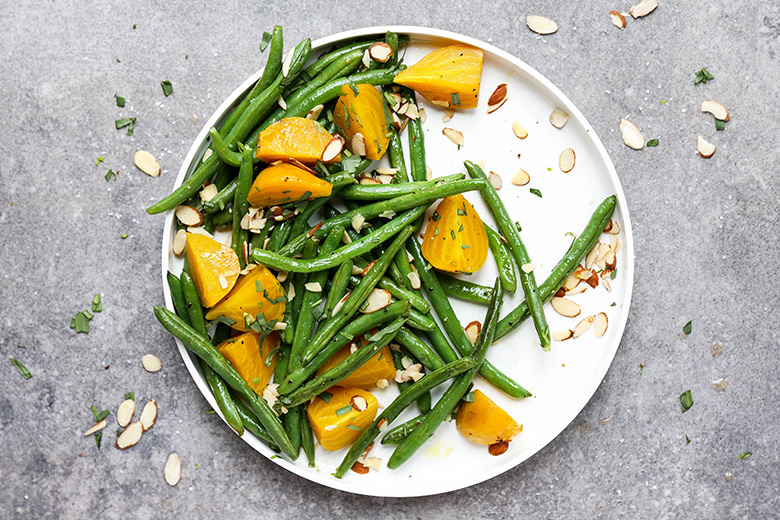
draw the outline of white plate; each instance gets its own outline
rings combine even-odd
[[[464,171],[463,160],[484,160],[487,170],[499,173],[504,181],[500,193],[512,216],[523,225],[523,238],[536,267],[535,276],[540,284],[570,244],[570,233],[579,233],[600,201],[614,193],[619,199],[614,218],[621,224],[617,277],[611,281],[612,293],[602,286],[571,298],[583,306],[580,318],[564,318],[545,306],[551,331],[574,328],[582,317],[606,311],[610,321],[606,336],[597,340],[590,330],[576,340],[554,342],[550,353],[540,350],[530,320],[489,350],[488,359],[535,394],[524,401],[507,398],[479,378],[475,384],[525,427],[504,455],[491,457],[484,446],[472,445],[458,434],[453,423],[445,423],[403,468],[360,475],[350,471],[342,480],[331,476],[346,450],[331,453],[317,447],[317,468],[308,468],[303,455],[294,463],[277,456],[248,432],[242,437],[250,446],[284,468],[307,479],[337,489],[372,496],[424,496],[463,488],[483,481],[516,467],[554,439],[580,412],[603,380],[618,347],[628,315],[633,279],[633,238],[624,195],[614,168],[594,130],[568,98],[539,73],[520,60],[484,42],[449,32],[417,27],[393,26],[362,29],[341,33],[313,42],[312,57],[340,41],[370,35],[382,35],[388,30],[411,36],[404,62],[411,65],[435,48],[459,41],[484,50],[484,61],[478,109],[457,112],[451,122],[442,123],[443,110],[420,101],[427,113],[425,128],[427,159],[435,177]],[[261,77],[260,70],[230,95],[209,119],[188,152],[175,184],[178,187],[208,146],[208,128],[219,125],[226,111]],[[181,272],[181,260],[172,255],[173,215],[170,211],[165,222],[162,255],[163,284],[167,308],[174,310],[166,281],[166,271]],[[177,341],[182,357],[197,386],[215,410],[219,409],[196,363],[183,345]],[[452,301],[463,324],[484,319],[484,306]],[[491,115],[486,113],[487,99],[500,82],[508,85],[508,102]],[[570,173],[561,173],[557,158],[566,147],[576,151],[576,165]],[[497,273],[491,259],[471,280],[491,286]],[[565,110],[571,116],[564,129],[554,129],[547,119],[554,108]],[[460,150],[441,133],[444,126],[463,131],[466,143]],[[512,186],[511,177],[521,167],[532,176],[528,186]],[[488,211],[474,192],[466,195],[485,221],[493,223]],[[375,392],[381,404],[388,405],[397,393],[394,387]],[[512,123],[518,119],[530,134],[522,141],[513,134]],[[387,461],[392,449],[376,443],[371,455]],[[504,300],[504,315],[523,299],[519,287],[516,296]],[[413,417],[417,411],[413,405],[394,425]],[[529,193],[529,187],[542,191],[543,199]]]

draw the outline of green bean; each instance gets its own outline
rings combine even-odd
[[[292,228],[294,224],[289,220],[283,220],[276,225],[266,248],[268,251],[277,251],[284,246],[288,239]],[[302,244],[305,244],[305,239]]]
[[[335,60],[347,53],[356,49],[364,50],[371,46],[374,43],[382,40],[368,40],[370,41],[355,42],[336,49],[330,52],[318,60],[307,68],[302,75],[302,79],[308,79],[313,77]],[[401,43],[407,43],[409,40],[408,36],[400,35],[397,40]]]
[[[500,235],[486,224],[484,225],[488,239],[490,249],[496,263],[499,274],[501,278],[504,289],[512,293],[516,292],[517,281],[511,253],[508,246],[501,239]]]
[[[217,213],[213,214],[212,221],[216,228],[220,228],[224,227],[228,225],[232,225],[232,208],[228,208],[224,210]]]
[[[427,292],[433,307],[440,320],[447,335],[461,355],[468,355],[473,351],[473,346],[468,339],[462,326],[439,282],[435,272],[426,268],[427,262],[423,256],[419,242],[413,237],[407,241],[407,247],[413,257],[421,279],[422,286]],[[480,368],[480,374],[493,385],[508,395],[517,398],[530,396],[531,394],[521,386],[501,372],[487,360]],[[432,344],[442,346],[438,338],[434,341],[435,337],[431,336]],[[437,348],[439,353],[443,360],[447,360]]]
[[[212,127],[209,131],[209,135],[211,136],[212,142],[211,148],[220,160],[224,163],[230,166],[237,167],[241,165],[241,153],[229,149],[224,141],[215,127]]]
[[[363,254],[373,249],[379,244],[398,233],[408,224],[424,213],[428,206],[421,206],[406,211],[372,233],[363,237],[359,240],[339,248],[328,258],[320,258],[313,260],[301,260],[287,257],[280,254],[262,250],[253,251],[252,256],[255,261],[270,268],[289,272],[308,273],[329,269],[338,265],[347,260]],[[332,225],[328,230],[332,229]]]
[[[395,127],[393,124],[393,130],[388,145],[388,150],[391,166],[397,170],[393,180],[398,183],[406,183],[410,181],[409,175],[403,154],[402,142],[398,132],[395,131]]]
[[[436,322],[434,320],[435,327],[430,331],[425,332],[424,335],[428,338],[434,350],[445,363],[449,363],[459,358],[459,357],[446,337]]]
[[[234,169],[223,164],[219,169],[212,179],[211,184],[214,184],[219,191],[226,187],[229,183],[235,179],[235,173]]]
[[[287,412],[282,415],[282,421],[285,430],[296,452],[299,453],[301,445],[301,417],[300,413],[302,406],[296,406],[288,407]]]
[[[421,340],[411,331],[405,327],[400,330],[395,339],[398,344],[405,348],[429,370],[435,370],[442,367],[444,364],[437,354],[426,343]]]
[[[245,429],[253,434],[263,441],[267,443],[272,450],[277,452],[280,451],[278,446],[276,445],[266,429],[258,420],[250,408],[238,397],[234,391],[231,391],[231,396],[235,404],[243,425]]]
[[[263,227],[260,232],[253,235],[250,241],[250,245],[249,252],[251,256],[251,250],[258,249],[262,249],[268,236],[272,231],[274,227],[275,221],[267,219]]]
[[[215,228],[213,221],[213,215],[211,214],[204,214],[203,216],[203,220],[204,220],[202,225],[204,230],[213,235]]]
[[[310,201],[296,217],[290,231],[290,236],[295,237],[309,230],[309,225],[308,223],[312,216],[326,204],[330,198],[339,195],[343,188],[334,186],[330,197],[320,197]]]
[[[169,271],[167,274],[167,279],[174,307],[178,316],[190,326],[190,322],[187,307],[180,279]]]
[[[406,318],[398,318],[382,329],[375,336],[380,336],[379,340],[372,340],[366,345],[357,349],[341,362],[332,368],[319,375],[288,395],[281,397],[279,401],[285,407],[296,406],[307,401],[318,394],[345,379],[369,360],[383,347],[392,341],[398,330],[406,320]]]
[[[334,309],[338,303],[346,293],[346,290],[350,283],[353,261],[350,259],[341,264],[332,279],[331,287],[328,293],[327,299],[324,310],[324,316],[331,317]]]
[[[309,420],[307,411],[308,405],[301,405],[302,409],[301,414],[301,420],[300,424],[301,428],[301,442],[310,468],[315,466],[315,448],[313,434]]]
[[[285,379],[287,372],[288,372],[289,356],[291,348],[290,344],[285,342],[281,342],[279,348],[277,351],[277,360],[274,372],[274,383],[278,384],[282,384]],[[290,326],[288,323],[288,329]]]
[[[427,414],[421,414],[399,425],[388,431],[385,434],[381,440],[381,445],[399,445],[415,428],[421,424],[426,415]]]
[[[338,478],[342,478],[378,435],[380,431],[380,426],[390,425],[408,406],[422,395],[438,385],[471,369],[477,365],[472,358],[462,358],[452,362],[437,370],[430,373],[412,385],[407,391],[402,393],[378,415],[372,424],[363,431],[352,445],[334,474]]]
[[[223,379],[207,364],[202,359],[198,359],[201,370],[210,388],[220,410],[228,425],[236,431],[239,435],[243,435],[244,431],[244,427],[243,422],[235,403],[230,394],[227,386]]]
[[[237,188],[235,192],[232,215],[233,217],[231,239],[231,248],[235,251],[240,263],[241,270],[245,268],[248,255],[247,247],[248,231],[240,226],[242,218],[247,214],[249,207],[249,203],[247,199],[253,180],[253,173],[252,150],[246,147],[241,154],[241,165],[239,171]]]
[[[435,327],[435,323],[432,317],[422,314],[418,311],[413,308],[410,312],[409,326],[419,330],[426,331],[431,331]]]
[[[485,318],[483,327],[471,356],[475,362],[476,366],[457,377],[418,427],[397,446],[387,463],[387,468],[396,469],[412,456],[427,439],[431,437],[444,419],[449,416],[468,390],[484,359],[488,348],[493,341],[502,303],[502,284],[499,276],[496,281],[493,291],[493,295]]]
[[[407,301],[393,302],[393,303],[377,312],[361,315],[348,324],[337,334],[328,343],[311,361],[303,363],[289,373],[283,381],[279,379],[274,381],[281,383],[277,390],[282,395],[288,394],[299,387],[337,352],[356,338],[368,332],[373,328],[391,320],[408,315],[409,305]]]
[[[409,300],[413,308],[422,313],[430,313],[430,305],[422,296],[407,289],[401,287],[387,277],[383,277],[378,283],[377,286],[390,292],[392,296],[400,300]],[[350,286],[357,286],[361,279],[356,275],[351,275],[348,280]],[[355,264],[359,267],[365,267],[365,261],[358,257]],[[425,320],[426,330],[430,324],[429,320]]]
[[[519,276],[525,299],[529,306],[534,324],[541,346],[545,351],[550,349],[550,336],[549,329],[543,309],[543,303],[540,296],[533,271],[525,271],[521,266],[532,263],[522,241],[518,230],[510,218],[503,203],[495,190],[491,186],[489,190],[482,188],[481,193],[484,200],[491,212],[502,234],[506,239],[515,260],[519,268]],[[478,165],[466,160],[465,165],[470,175],[474,178],[488,179],[482,169]]]
[[[211,343],[216,346],[229,339],[234,331],[233,329],[221,322],[217,322],[214,333],[211,339]]]
[[[183,295],[185,300],[188,317],[192,328],[208,339],[208,334],[198,291],[192,278],[189,273],[183,271],[180,276]]]
[[[339,195],[345,199],[365,201],[387,200],[399,196],[432,188],[436,186],[456,181],[462,180],[466,177],[461,174],[455,174],[428,181],[408,182],[374,185],[363,185],[357,184],[346,187]]]
[[[395,368],[402,371],[405,370],[403,364],[403,358],[407,357],[412,360],[412,364],[418,363],[418,362],[413,355],[405,351],[397,351],[393,350],[392,355]],[[431,404],[431,399],[430,392],[425,392],[417,400],[418,407],[422,413],[426,413],[430,410]],[[400,393],[407,391],[414,383],[414,381],[408,381],[404,382],[396,383]],[[424,368],[420,371],[424,373]]]
[[[414,181],[423,181],[427,180],[427,169],[424,142],[424,134],[421,120],[418,118],[410,120],[407,126],[408,137],[410,146],[410,154],[411,176]],[[412,93],[412,99],[414,99],[414,94]],[[416,103],[416,99],[413,101]]]
[[[210,200],[203,203],[203,211],[207,213],[213,213],[224,210],[227,204],[233,201],[238,180],[235,177]]]
[[[617,200],[614,195],[607,198],[599,205],[578,237],[574,240],[566,253],[558,262],[548,277],[539,287],[540,298],[545,302],[551,299],[563,284],[571,272],[575,270],[585,256],[594,246],[598,240],[601,233],[613,215]],[[496,339],[502,338],[517,327],[530,316],[528,304],[524,301],[509,313],[499,322],[496,334]]]
[[[442,272],[438,278],[439,283],[444,291],[448,296],[475,303],[486,304],[488,303],[492,294],[492,289],[488,287],[454,277]]]
[[[295,294],[296,296],[288,301],[285,311],[285,318],[289,307],[290,316],[294,318],[294,325],[293,330],[288,331],[289,326],[285,329],[284,334],[285,339],[289,338],[294,350],[295,336],[295,332],[299,329],[298,322],[302,319],[303,299],[302,295],[305,293],[305,284],[307,283],[309,275],[306,273],[291,273],[287,276],[291,277],[293,288],[293,293],[288,292],[287,294]],[[311,239],[304,248],[303,255],[303,259],[306,260],[315,258],[317,249],[317,242]],[[293,369],[298,360],[293,357],[293,353],[291,349],[289,370]],[[312,313],[306,312],[310,315]]]
[[[274,443],[278,445],[283,452],[294,460],[299,455],[295,451],[279,419],[263,399],[256,394],[219,352],[199,333],[174,314],[160,306],[154,306],[154,312],[158,320],[166,330],[181,340],[185,346],[203,360],[224,379],[227,384],[245,398],[261,423],[266,428]]]

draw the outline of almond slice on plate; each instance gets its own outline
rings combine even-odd
[[[475,344],[481,331],[482,326],[479,321],[473,321],[468,324],[465,328],[466,335],[472,345],[476,345]]]
[[[564,329],[562,330],[558,330],[553,332],[552,336],[553,340],[558,341],[564,341],[569,339],[573,337],[573,330]]]
[[[215,184],[209,184],[203,188],[199,193],[199,195],[202,201],[205,202],[209,201],[217,195],[219,191]]]
[[[520,139],[524,139],[528,136],[528,132],[525,128],[519,121],[515,120],[513,123],[512,128],[515,135]]]
[[[132,420],[134,414],[135,408],[135,401],[132,399],[127,399],[121,403],[119,407],[116,415],[117,421],[120,427],[124,427],[128,425]]]
[[[152,354],[147,354],[142,357],[142,364],[145,370],[152,373],[160,371],[162,367],[161,362],[158,357]]]
[[[172,248],[174,254],[178,256],[184,253],[186,245],[187,234],[185,230],[179,229],[174,236]]]
[[[391,295],[388,290],[376,288],[372,290],[366,301],[367,305],[359,311],[362,313],[367,314],[378,311],[390,305],[391,301]]]
[[[324,107],[322,104],[318,104],[307,113],[306,117],[307,119],[316,120],[318,119]]]
[[[155,177],[159,176],[161,172],[161,169],[159,164],[155,157],[149,152],[142,150],[138,150],[134,155],[134,163],[141,171],[150,176]]]
[[[729,121],[730,115],[728,111],[725,106],[721,103],[713,100],[705,100],[701,106],[701,111],[705,113],[710,113],[717,119],[724,121]]]
[[[658,7],[658,0],[642,0],[639,4],[632,6],[629,11],[632,17],[636,19],[637,18],[643,17],[649,14]]]
[[[332,162],[336,160],[343,149],[345,144],[344,138],[339,135],[335,135],[328,143],[323,150],[321,157],[321,161],[327,164]]]
[[[464,145],[464,139],[463,134],[459,131],[448,127],[444,127],[442,131],[443,134],[447,137],[454,143],[460,147]]]
[[[609,12],[612,22],[617,28],[624,29],[626,26],[626,21],[624,16],[618,11],[613,10]]]
[[[562,287],[567,291],[574,289],[580,282],[582,280],[573,273],[569,274]],[[577,267],[580,268],[580,266]]]
[[[559,159],[559,167],[563,173],[568,173],[573,169],[575,165],[576,155],[573,149],[567,148],[560,154]]]
[[[150,429],[156,422],[158,412],[158,408],[157,404],[155,400],[149,400],[144,406],[142,410],[140,415],[139,422],[142,426],[143,430],[146,431]]]
[[[496,191],[500,190],[503,184],[502,180],[500,176],[494,172],[491,171],[488,176],[488,179]]]
[[[512,184],[520,186],[527,185],[530,181],[530,176],[524,169],[520,169],[512,176]]]
[[[554,33],[558,30],[558,26],[556,22],[548,18],[537,15],[528,15],[526,21],[526,23],[530,30],[541,35],[546,35]]]
[[[565,112],[559,109],[556,109],[550,114],[549,119],[551,125],[559,129],[563,128],[567,122],[570,116]]]
[[[507,84],[503,83],[496,87],[495,91],[491,95],[488,101],[487,114],[491,113],[495,111],[499,108],[506,102],[507,98]]]
[[[365,156],[366,152],[366,144],[365,137],[359,132],[354,134],[351,140],[351,149],[354,154],[362,156]]]
[[[715,153],[716,147],[712,144],[705,140],[702,136],[698,136],[697,146],[699,155],[703,158],[710,158]]]
[[[577,338],[583,334],[593,323],[595,318],[594,316],[587,316],[580,321],[575,327],[573,331],[573,338]]]
[[[551,304],[554,310],[563,316],[568,317],[574,317],[578,316],[581,312],[580,306],[575,302],[566,298],[555,297],[551,299]]]
[[[182,471],[180,456],[176,453],[171,453],[167,459],[164,469],[164,476],[167,483],[171,486],[177,485],[180,480]]]
[[[594,326],[594,335],[597,337],[603,337],[607,330],[608,326],[608,319],[607,315],[603,312],[601,312],[594,317],[593,328]]]
[[[143,428],[140,422],[136,422],[131,424],[120,434],[115,443],[115,447],[122,450],[129,448],[137,444],[141,439],[143,432]]]
[[[393,53],[393,49],[389,44],[382,42],[378,42],[371,45],[368,50],[371,58],[376,61],[381,63],[385,63],[389,60]]]
[[[630,121],[626,119],[620,119],[620,129],[624,143],[631,148],[638,150],[643,149],[645,142],[642,134],[638,127]]]
[[[181,205],[176,208],[174,213],[178,220],[183,224],[190,227],[198,227],[202,225],[204,221],[204,218],[201,212],[191,206],[185,205]]]

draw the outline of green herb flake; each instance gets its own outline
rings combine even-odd
[[[533,194],[540,198],[543,198],[541,191],[535,188],[530,188],[529,190],[531,194]]]
[[[643,374],[643,370],[646,365],[642,363],[639,363],[638,368],[639,366],[639,372],[641,376]]]
[[[646,143],[647,148],[648,147],[657,147],[659,144],[659,139],[655,138],[651,139]]]
[[[100,156],[96,159],[95,164],[97,166],[102,162],[103,162],[105,158],[102,156]]]
[[[717,131],[721,131],[725,130],[725,120],[715,119],[715,123],[716,129]]]
[[[690,335],[692,331],[692,321],[689,321],[683,328],[683,333],[686,335]]]
[[[456,238],[455,231],[453,230],[450,231],[452,239],[455,240],[456,240]]]
[[[259,45],[260,52],[264,52],[270,43],[272,38],[272,35],[268,32],[267,31],[263,33],[261,41]]]
[[[610,307],[614,307],[616,306],[616,302],[612,302],[610,305]]]
[[[451,92],[451,98],[452,104],[456,106],[460,106],[461,104],[460,100],[459,95],[457,92],[453,92],[452,94]]]
[[[685,435],[686,445],[690,444],[691,441],[688,435],[687,434]]]
[[[259,377],[256,377],[252,379],[251,383],[254,385],[259,385],[261,380],[260,379]]]
[[[661,100],[660,99],[660,104],[662,105],[667,103],[667,100],[665,99]]]
[[[431,218],[434,222],[439,220],[442,218],[438,212],[436,211],[434,211]]]
[[[213,410],[206,410],[204,413],[208,415],[209,414],[214,414],[216,413],[215,410],[211,409]]]
[[[350,425],[346,425],[346,428],[357,431],[361,431],[363,430],[359,427],[353,424],[348,424]]]
[[[474,392],[472,391],[473,392],[468,392],[463,398],[462,400],[465,402],[470,402],[468,403],[474,402],[475,396]]]
[[[119,173],[111,169],[110,168],[105,176],[105,179],[108,183],[112,178],[115,179],[117,178],[117,173]]]
[[[617,274],[617,268],[615,268],[610,274],[610,279],[613,280],[616,278]]]
[[[322,400],[328,404],[333,396],[330,392],[324,391],[317,396]]]
[[[32,375],[28,369],[21,362],[14,358],[10,358],[11,363],[15,366],[21,375],[27,380],[31,379]]]
[[[461,245],[461,249],[468,249],[472,247],[471,245]]]
[[[680,399],[681,404],[682,412],[683,413],[690,409],[694,402],[690,389],[681,394]]]
[[[121,129],[127,127],[127,135],[132,137],[134,129],[134,123],[136,122],[136,118],[123,118],[115,121],[115,125],[116,129]]]
[[[92,312],[102,312],[102,306],[100,294],[95,294],[92,301]]]
[[[137,26],[136,24],[133,24],[132,29],[135,30]]]
[[[94,435],[97,448],[100,449],[101,447],[102,436],[102,432],[98,432]]]
[[[350,89],[352,90],[355,96],[359,95],[359,91],[360,93],[358,86],[353,82],[355,81],[350,81],[349,84]],[[345,114],[346,112],[346,106],[345,108]]]
[[[522,232],[522,228],[519,222],[517,220],[515,223],[515,226],[518,232]]]
[[[547,171],[551,172],[553,170],[551,169],[553,168],[549,167],[548,166]]]
[[[350,412],[352,409],[352,405],[350,404],[339,408],[335,411],[336,415],[336,416],[340,416]]]
[[[129,235],[127,234],[122,234],[119,236],[123,239],[129,238],[128,237]]]
[[[169,96],[173,93],[173,89],[172,84],[169,80],[165,80],[160,83],[165,97]]]
[[[263,286],[260,280],[256,280],[255,284],[256,288],[256,292],[261,292],[261,294],[264,290]]]
[[[129,393],[125,393],[124,396],[125,400],[131,400],[135,401],[135,393],[133,392],[127,392]]]
[[[753,452],[747,451],[738,456],[738,459],[745,459],[750,457],[754,454],[751,453]]]
[[[76,333],[89,333],[89,322],[92,316],[91,313],[84,314],[88,311],[82,311],[75,315],[71,322],[71,328],[75,329]]]
[[[705,67],[695,73],[695,77],[694,84],[705,83],[710,80],[714,79],[714,77]]]
[[[119,107],[125,107],[125,98],[116,94],[113,96],[115,97],[116,105]]]

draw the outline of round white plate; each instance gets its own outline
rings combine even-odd
[[[483,481],[516,467],[554,439],[581,411],[602,381],[618,348],[628,315],[633,279],[633,242],[625,198],[613,165],[590,124],[566,96],[539,73],[520,60],[484,42],[449,32],[418,27],[390,26],[347,31],[313,42],[312,57],[316,57],[335,43],[358,37],[383,34],[388,30],[411,37],[403,62],[410,65],[435,48],[458,42],[480,48],[485,52],[478,109],[457,111],[450,122],[442,122],[443,110],[419,100],[426,111],[425,132],[427,161],[435,177],[466,171],[462,162],[483,160],[487,171],[494,171],[504,179],[500,193],[512,217],[522,224],[524,241],[535,266],[536,280],[540,284],[567,249],[574,235],[582,230],[596,206],[609,195],[618,195],[618,206],[613,217],[621,226],[616,276],[608,293],[603,284],[571,298],[583,308],[579,318],[564,318],[546,304],[545,308],[551,331],[574,328],[581,318],[604,311],[610,320],[606,336],[597,339],[590,329],[577,339],[553,343],[551,352],[542,352],[530,320],[490,349],[487,358],[535,395],[519,401],[506,397],[478,377],[475,384],[525,428],[502,456],[492,457],[485,446],[470,445],[455,429],[454,423],[447,423],[399,470],[382,469],[362,476],[350,471],[342,480],[331,476],[346,451],[330,452],[317,447],[317,468],[308,468],[303,453],[295,463],[276,455],[247,431],[242,437],[250,446],[279,465],[307,479],[337,489],[372,496],[423,496],[460,489]],[[178,187],[190,170],[195,167],[208,146],[208,128],[219,125],[230,107],[261,77],[260,70],[230,95],[204,125],[187,155],[175,183]],[[163,284],[167,308],[173,310],[165,273],[181,271],[182,261],[172,254],[173,215],[170,211],[165,222],[162,253]],[[215,410],[219,409],[201,372],[186,348],[177,340],[180,353],[197,386]],[[463,324],[484,319],[485,307],[453,300],[453,305]],[[488,98],[500,83],[507,83],[508,101],[492,115],[486,112]],[[497,271],[491,259],[471,280],[491,287]],[[559,154],[568,147],[576,152],[576,166],[565,174],[558,167]],[[555,108],[565,110],[571,117],[563,129],[554,128],[547,119]],[[491,216],[476,192],[465,194],[485,221],[494,225]],[[441,133],[446,126],[463,132],[466,144],[460,149]],[[529,173],[532,181],[526,186],[512,185],[511,178],[520,167]],[[393,384],[389,389],[375,392],[380,402],[387,406],[398,393]],[[503,315],[523,300],[519,286],[515,296],[504,300]],[[371,455],[386,461],[393,449],[376,443]],[[516,119],[528,130],[528,137],[520,141],[511,128]],[[395,425],[418,414],[414,405],[395,421]],[[542,198],[530,193],[530,187],[540,190]],[[433,392],[434,403],[442,391]]]

